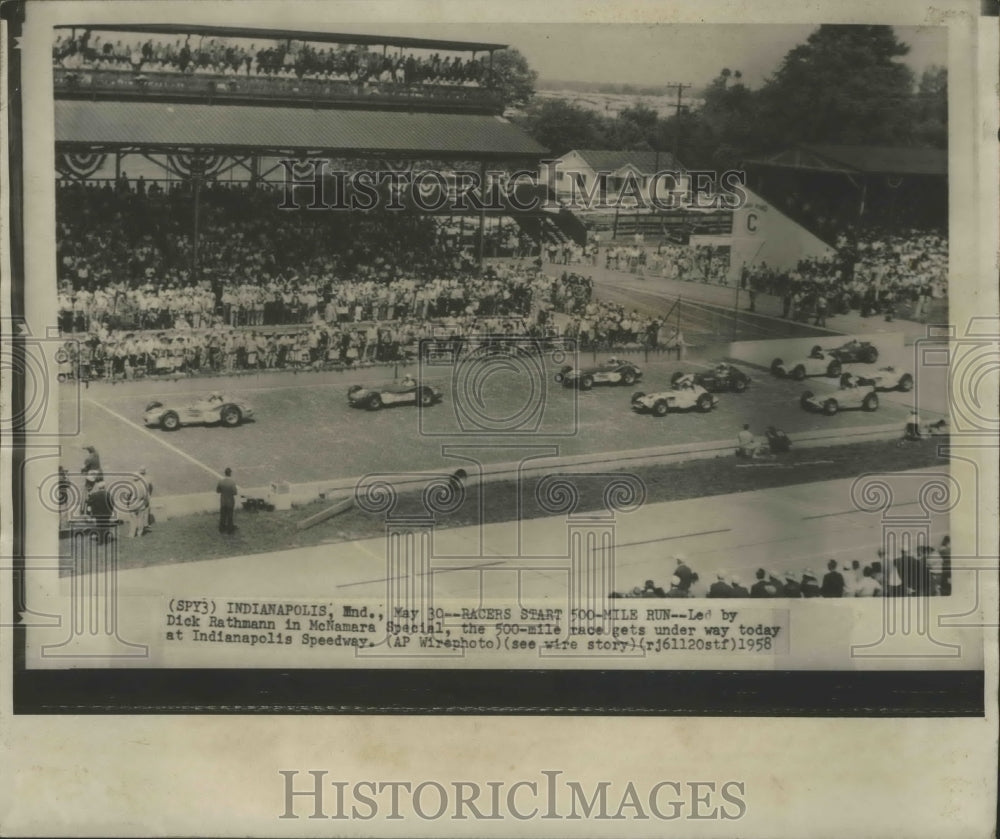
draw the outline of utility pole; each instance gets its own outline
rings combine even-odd
[[[692,84],[673,83],[666,86],[668,89],[675,88],[677,95],[677,99],[674,106],[675,110],[675,114],[676,130],[674,134],[673,151],[674,162],[677,163],[679,145],[680,129],[680,115],[683,109],[682,102],[682,94],[684,90],[692,87]]]

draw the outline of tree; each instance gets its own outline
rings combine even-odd
[[[550,99],[531,106],[523,119],[518,120],[530,135],[557,156],[576,148],[609,148],[605,120],[594,112],[560,99]]]
[[[534,94],[537,72],[532,69],[524,55],[514,48],[510,47],[494,53],[492,58],[493,84],[499,91],[505,107],[522,107],[528,103]]]
[[[779,146],[800,143],[823,143],[897,145],[911,142],[913,75],[909,68],[897,60],[909,52],[909,47],[898,40],[890,26],[822,25],[805,42],[789,51],[774,75],[761,90],[762,115]]]
[[[935,66],[924,71],[919,82],[915,107],[914,132],[916,140],[919,144],[936,148],[946,148],[948,131],[948,105],[947,92],[948,74],[946,68]]]

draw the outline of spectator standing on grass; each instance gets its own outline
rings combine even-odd
[[[86,453],[84,463],[81,471],[87,475],[96,474],[97,479],[103,479],[103,474],[100,456],[94,446],[88,445],[83,448]]]
[[[837,569],[837,563],[835,559],[831,559],[828,563],[828,572],[824,575],[821,587],[821,593],[824,598],[836,598],[843,597],[845,589],[845,583],[843,575]]]
[[[865,566],[863,570],[863,575],[854,592],[854,597],[880,597],[882,594],[882,588],[878,580],[876,580],[872,566]]]
[[[752,586],[750,590],[750,596],[754,598],[770,598],[778,596],[779,592],[772,582],[768,578],[767,572],[762,568],[757,570],[756,575],[756,581]]]
[[[218,481],[216,491],[220,496],[220,513],[219,532],[228,535],[235,533],[234,517],[235,503],[238,490],[236,482],[232,477],[232,470],[229,466],[224,469],[224,477]]]

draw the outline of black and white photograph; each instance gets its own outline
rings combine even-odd
[[[834,835],[806,820],[807,805],[839,834],[884,835],[888,792],[911,836],[988,836],[995,828],[996,693],[998,358],[996,17],[976,3],[886,6],[746,7],[439,4],[145,3],[17,3],[5,6],[4,479],[12,500],[4,520],[6,718],[27,724],[77,715],[166,743],[192,721],[178,748],[139,772],[149,785],[169,776],[185,809],[210,794],[172,776],[189,753],[223,787],[261,761],[259,776],[219,792],[202,824],[170,808],[168,788],[151,795],[162,822],[137,818],[134,801],[74,824],[27,813],[3,793],[14,834],[401,835],[652,834],[669,826],[697,836]],[[246,714],[254,731],[297,715],[287,751],[270,734],[226,751]],[[68,812],[93,806],[94,784],[71,777]],[[899,770],[927,749],[945,763],[918,780]],[[830,765],[788,768],[808,759],[808,737],[784,750],[799,722]],[[402,757],[439,743],[443,768]],[[127,778],[125,746],[96,760]],[[657,769],[655,744],[691,759]],[[525,760],[502,749],[523,737]]]

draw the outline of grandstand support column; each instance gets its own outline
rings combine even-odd
[[[477,254],[477,266],[481,274],[483,268],[484,259],[486,203],[489,191],[486,182],[487,173],[485,160],[480,163],[481,206],[479,213]]]
[[[200,206],[200,195],[201,177],[197,174],[193,174],[193,236],[192,259],[192,273],[196,280],[200,280],[199,259]]]
[[[119,151],[115,151],[115,188],[117,191],[121,176],[122,153]]]
[[[259,186],[261,178],[260,175],[260,156],[256,153],[251,154],[250,181],[250,190],[256,190]]]

